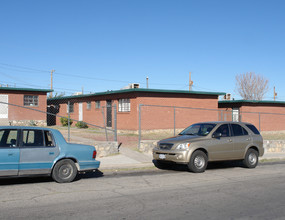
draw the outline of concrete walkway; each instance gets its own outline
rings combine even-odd
[[[96,158],[101,162],[100,169],[101,170],[108,170],[112,169],[117,170],[117,169],[146,168],[154,167],[154,166],[152,162],[153,159],[151,154],[147,154],[139,152],[140,151],[130,149],[128,148],[122,148],[124,147],[120,148],[120,154],[112,156],[103,157],[101,158]],[[263,157],[259,158],[260,161],[265,160],[285,160],[285,152],[276,153],[266,152]]]

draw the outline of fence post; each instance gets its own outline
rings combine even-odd
[[[139,141],[138,145],[138,149],[140,149],[141,139],[141,108],[142,104],[139,104],[139,140],[137,141]]]
[[[174,105],[174,137],[176,134],[176,109]]]
[[[117,111],[116,104],[114,104],[114,141],[117,141]]]
[[[108,137],[106,125],[105,116],[104,112],[104,108],[102,105],[102,114],[104,125],[105,131],[106,141],[108,141]]]
[[[261,121],[260,112],[258,113],[259,115],[259,131],[261,131]]]
[[[68,101],[68,142],[70,142],[70,101]]]

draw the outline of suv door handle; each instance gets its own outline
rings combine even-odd
[[[232,139],[228,139],[228,142],[232,142]]]
[[[248,138],[247,137],[246,141],[250,141],[252,139]]]

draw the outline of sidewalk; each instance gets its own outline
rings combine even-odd
[[[127,169],[146,168],[150,168],[154,167],[154,166],[152,162],[153,159],[151,154],[146,154],[127,148],[121,148],[120,150],[120,154],[112,156],[103,157],[101,158],[96,158],[101,162],[100,166],[100,170],[108,170]],[[259,158],[259,160],[285,160],[285,152],[275,153],[267,152],[263,155],[264,156]]]

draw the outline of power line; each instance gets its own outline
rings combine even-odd
[[[2,63],[0,63],[0,65],[2,65],[15,68],[20,69],[24,69],[32,71],[43,72],[50,72],[46,70],[41,70],[28,67],[26,67],[15,65],[8,64]]]

